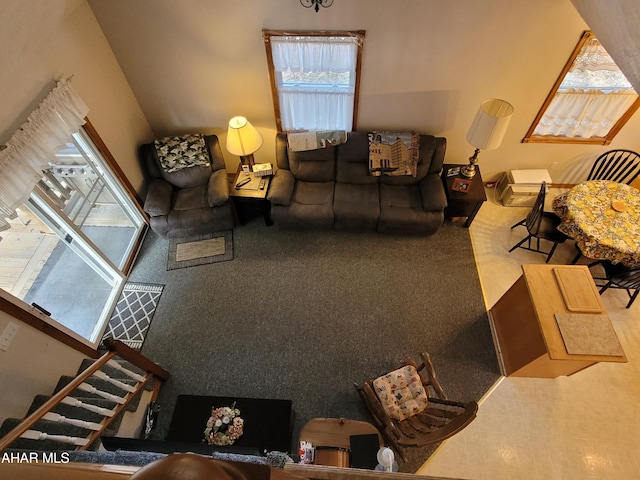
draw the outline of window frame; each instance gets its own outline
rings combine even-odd
[[[276,125],[278,132],[283,132],[280,104],[278,95],[276,75],[271,46],[271,37],[294,36],[319,37],[357,37],[357,50],[355,72],[354,99],[352,121],[352,130],[355,131],[357,127],[357,123],[360,83],[363,45],[365,34],[365,30],[333,31],[307,31],[303,30],[289,31],[263,29],[263,38],[265,45],[266,55],[269,74]]]
[[[586,30],[582,35],[573,51],[550,91],[529,129],[523,139],[522,143],[590,144],[599,145],[609,145],[613,139],[640,106],[640,93],[634,102],[612,127],[606,136],[602,137],[591,137],[587,138],[581,137],[552,136],[548,135],[535,135],[534,132],[559,89],[564,79],[584,45],[592,38],[596,37],[592,31]]]
[[[49,317],[3,289],[0,289],[0,310],[61,343],[91,358],[99,358],[97,348],[92,345],[85,339],[73,334],[66,328],[59,328],[57,322],[53,323]],[[132,249],[132,253],[125,264],[120,270],[125,276],[129,274],[147,232],[149,223],[149,217],[143,209],[141,199],[133,186],[88,117],[84,117],[85,123],[82,127],[85,135],[89,138],[109,169],[111,173],[120,184],[124,194],[128,196],[143,220],[145,227],[136,240],[135,245]]]

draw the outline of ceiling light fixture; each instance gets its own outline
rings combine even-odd
[[[301,5],[305,7],[306,8],[310,8],[315,6],[315,11],[318,12],[321,5],[324,9],[329,7],[333,4],[333,0],[300,0]]]

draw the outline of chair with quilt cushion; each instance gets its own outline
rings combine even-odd
[[[165,137],[140,147],[140,156],[148,175],[151,179],[143,208],[150,216],[150,227],[163,238],[189,237],[233,228],[235,224],[235,212],[229,196],[229,184],[222,151],[216,135],[187,135],[178,137]]]
[[[387,442],[398,452],[402,459],[407,461],[401,447],[436,445],[463,429],[475,418],[478,406],[476,402],[462,403],[448,400],[436,376],[430,357],[427,353],[421,353],[422,362],[419,366],[412,360],[406,361],[402,366],[379,377],[367,380],[363,385],[356,385],[359,396],[372,416],[374,423]]]

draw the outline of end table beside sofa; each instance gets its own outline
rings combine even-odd
[[[468,228],[473,221],[480,208],[487,198],[485,192],[483,180],[480,172],[480,168],[476,165],[476,173],[470,180],[459,173],[455,175],[449,175],[449,169],[455,169],[458,171],[464,165],[454,164],[443,164],[442,179],[445,190],[448,204],[445,210],[445,218],[450,219],[458,217],[466,218],[464,226]],[[462,178],[472,181],[468,191],[464,192],[457,191],[452,188],[455,178]]]
[[[258,216],[263,216],[265,225],[270,226],[274,223],[271,217],[271,206],[267,196],[271,180],[271,176],[258,177],[255,173],[245,173],[239,168],[235,174],[229,176],[229,194],[233,202],[240,224],[244,224]],[[253,179],[248,185],[242,185],[238,188],[234,187],[246,177]],[[265,182],[260,186],[253,189],[253,185],[261,181]]]

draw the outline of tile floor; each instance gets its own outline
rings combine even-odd
[[[626,292],[609,290],[602,298],[629,361],[625,364],[598,364],[572,376],[552,379],[502,378],[481,401],[477,419],[467,428],[441,445],[439,449],[420,470],[419,474],[475,480],[488,479],[548,480],[595,479],[640,479],[640,317],[640,300],[626,310]],[[503,207],[492,201],[492,190],[488,190],[489,201],[484,204],[471,227],[471,234],[487,307],[491,307],[521,274],[521,263],[544,263],[544,255],[520,249],[508,254],[508,249],[525,236],[524,226],[510,231],[510,226],[526,216],[527,208]],[[569,241],[558,247],[550,263],[568,264],[575,254],[574,241]],[[550,190],[548,201],[559,192]]]

